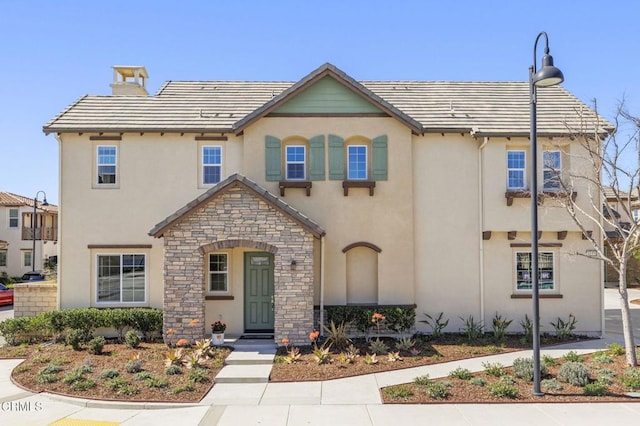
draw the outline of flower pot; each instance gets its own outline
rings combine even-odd
[[[224,343],[224,332],[212,332],[211,341],[212,346],[222,346]]]

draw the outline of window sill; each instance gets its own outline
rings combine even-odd
[[[369,195],[372,196],[374,195],[374,189],[376,185],[376,181],[364,180],[360,181],[356,180],[344,180],[343,183],[344,196],[348,196],[349,188],[369,188]]]
[[[507,201],[507,206],[512,206],[514,198],[531,198],[531,192],[528,190],[507,190],[505,193],[505,197]],[[542,205],[546,198],[561,198],[569,196],[569,193],[564,191],[554,191],[544,190],[538,194],[538,205]],[[573,191],[570,195],[574,202],[577,196],[577,192]]]
[[[560,294],[539,294],[539,298],[542,299],[562,299],[564,295]],[[529,294],[523,294],[517,293],[511,295],[512,300],[513,299],[531,299],[533,295]]]
[[[280,196],[285,196],[285,188],[302,188],[306,190],[306,197],[311,195],[312,181],[280,181],[279,184],[280,192]]]
[[[205,298],[205,300],[234,300],[234,296],[232,295],[206,295]]]

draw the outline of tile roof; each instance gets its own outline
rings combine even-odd
[[[416,132],[471,132],[478,135],[498,135],[525,136],[529,134],[529,82],[376,81],[357,81],[330,64],[325,64],[297,82],[203,81],[167,81],[154,96],[83,96],[43,126],[44,133],[85,132],[240,132],[248,118],[269,112],[274,104],[292,91],[303,88],[318,76],[329,74],[350,88],[379,106],[390,115],[402,120]],[[612,131],[613,125],[595,114],[593,110],[561,86],[538,88],[538,132],[541,136],[566,135],[585,128],[585,123],[601,132]]]
[[[34,207],[33,198],[30,198],[15,194],[7,192],[0,192],[0,206],[15,207],[21,206],[25,206]],[[43,206],[39,203],[38,209],[48,212],[54,213],[58,211],[58,206],[50,204],[47,206]]]
[[[226,191],[229,188],[239,185],[247,188],[270,205],[278,210],[298,223],[318,238],[325,235],[325,231],[315,222],[279,198],[270,193],[264,188],[241,174],[235,173],[219,183],[184,206],[160,222],[149,231],[149,235],[158,238],[162,237],[165,231],[170,228],[173,224],[185,217],[200,206]]]

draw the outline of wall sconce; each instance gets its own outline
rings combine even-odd
[[[296,270],[297,265],[297,261],[294,259],[292,259],[291,262],[291,270]]]

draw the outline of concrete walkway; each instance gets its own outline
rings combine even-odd
[[[149,404],[120,402],[116,403],[59,397],[45,393],[30,394],[13,385],[9,380],[10,372],[21,360],[0,360],[0,425],[90,425],[94,424],[151,425],[226,425],[233,426],[256,425],[380,425],[399,424],[464,425],[597,425],[638,421],[640,417],[640,403],[548,404],[480,404],[382,405],[379,389],[385,386],[409,382],[419,375],[429,374],[430,378],[443,377],[458,366],[481,372],[483,362],[497,362],[508,366],[516,357],[531,356],[531,351],[517,352],[350,378],[318,382],[276,383],[217,383],[205,398],[197,404]],[[622,341],[615,320],[615,294],[608,288],[605,308],[608,333],[606,338],[543,349],[542,353],[557,357],[571,350],[586,353],[605,348],[608,343]],[[640,305],[633,310],[636,324],[640,323]],[[640,298],[639,290],[632,298]]]

